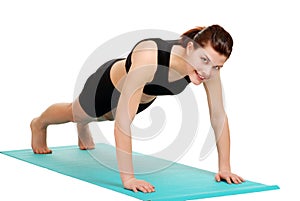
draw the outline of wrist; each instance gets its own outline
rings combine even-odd
[[[121,176],[121,180],[123,184],[128,181],[135,178],[134,175],[135,174],[131,174],[121,173],[120,176]]]
[[[225,164],[227,165],[224,164],[222,165],[220,165],[219,168],[219,172],[231,172],[231,168],[229,164]]]

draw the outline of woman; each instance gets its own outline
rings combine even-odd
[[[160,95],[175,95],[183,91],[190,82],[196,85],[204,84],[207,95],[212,126],[217,136],[217,145],[219,160],[219,171],[214,178],[218,181],[225,180],[229,183],[240,183],[244,181],[240,176],[231,173],[230,162],[230,142],[228,120],[223,107],[220,74],[220,70],[231,54],[233,41],[229,33],[217,24],[207,27],[198,27],[185,32],[179,40],[167,41],[156,38],[142,40],[135,46],[126,59],[115,59],[107,62],[88,78],[82,91],[77,99],[72,103],[61,103],[52,105],[38,117],[32,120],[31,124],[32,136],[32,150],[38,154],[47,154],[51,152],[46,143],[46,130],[49,125],[70,122],[77,123],[79,149],[94,149],[94,143],[88,125],[91,121],[115,120],[115,126],[114,131],[120,175],[124,188],[135,191],[150,192],[155,192],[154,186],[147,182],[135,179],[132,162],[132,147],[130,126],[136,114],[144,110]]]

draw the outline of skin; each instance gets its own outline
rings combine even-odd
[[[141,191],[145,193],[155,192],[155,187],[146,181],[136,179],[134,175],[134,170],[132,162],[132,143],[130,126],[136,114],[139,104],[149,102],[156,97],[143,94],[143,88],[145,84],[153,79],[157,66],[157,45],[152,41],[145,41],[136,46],[132,55],[132,65],[129,72],[126,74],[125,65],[125,61],[119,61],[114,64],[111,71],[111,78],[112,82],[121,93],[119,103],[115,111],[111,111],[100,118],[103,120],[115,120],[114,136],[115,136],[117,158],[119,167],[120,175],[124,188],[131,190],[135,192]],[[216,134],[218,154],[219,171],[215,176],[215,180],[219,182],[224,179],[229,184],[233,183],[238,184],[245,180],[241,177],[231,172],[230,161],[230,134],[227,116],[224,109],[223,105],[220,75],[220,70],[226,61],[228,59],[214,50],[209,43],[204,47],[195,47],[193,43],[189,42],[186,48],[178,45],[173,46],[171,51],[169,77],[170,82],[180,79],[185,76],[188,75],[192,83],[196,85],[203,84],[206,90],[211,121],[212,126]],[[46,138],[48,125],[72,122],[77,123],[78,137],[78,144],[80,149],[85,150],[94,148],[94,143],[88,125],[91,121],[97,121],[97,119],[89,117],[82,109],[77,99],[72,103],[63,103],[55,104],[46,109],[39,117],[33,119],[31,123],[32,137],[32,148],[35,154],[48,154],[52,151],[47,147]]]

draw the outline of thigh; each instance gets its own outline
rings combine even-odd
[[[107,113],[99,117],[92,117],[87,114],[81,106],[78,98],[76,98],[72,104],[72,108],[73,118],[74,122],[77,123],[84,125],[85,124],[89,124],[87,123],[98,121],[98,122],[103,121],[107,121],[107,120],[111,121],[114,120],[114,110]]]
[[[113,111],[108,112],[100,117],[96,119],[98,119],[98,121],[108,120],[109,121],[113,121],[115,118],[115,113],[116,109],[111,110]]]
[[[90,122],[97,121],[97,118],[89,116],[83,109],[80,104],[79,102],[79,98],[77,98],[73,101],[72,105],[73,121],[76,123],[86,124]]]

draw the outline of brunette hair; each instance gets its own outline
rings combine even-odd
[[[195,45],[195,42],[202,47],[206,47],[205,46],[210,44],[213,48],[214,50],[228,58],[232,52],[233,40],[230,34],[222,27],[218,25],[210,25],[212,26],[204,27],[196,27],[187,31],[181,35],[181,38],[179,42],[183,47],[187,46],[188,42],[192,41]]]

